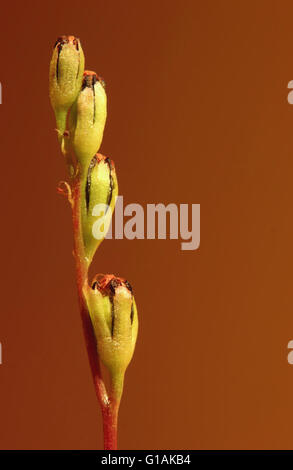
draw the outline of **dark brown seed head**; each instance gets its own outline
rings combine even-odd
[[[96,74],[96,72],[87,70],[85,70],[83,75],[82,90],[87,87],[89,88],[93,88],[96,83],[99,82],[100,82],[103,87],[105,88],[105,83],[103,79]]]
[[[115,291],[117,287],[122,286],[126,287],[132,294],[132,288],[130,284],[126,279],[114,276],[115,275],[104,275],[100,274],[95,276],[92,283],[92,288],[93,290],[97,289],[104,295],[108,295],[112,297],[115,295]]]
[[[93,88],[98,79],[97,76],[97,74],[95,72],[86,70],[85,72],[84,70],[82,85],[82,90],[86,88]]]
[[[79,39],[74,36],[70,35],[68,36],[65,35],[58,37],[55,43],[54,48],[57,46],[58,46],[59,53],[64,44],[72,44],[75,46],[76,50],[79,50]]]

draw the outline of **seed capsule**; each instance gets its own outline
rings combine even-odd
[[[86,172],[93,157],[98,151],[102,141],[107,113],[107,101],[104,81],[97,76],[95,72],[85,71],[82,84],[82,88],[69,116],[69,142],[75,154],[82,173]]]
[[[97,342],[97,347],[99,356],[104,365],[106,366],[117,389],[117,394],[119,394],[119,387],[122,387],[124,374],[126,369],[130,362],[134,352],[137,337],[138,325],[137,309],[131,286],[125,279],[117,277],[113,275],[98,275],[93,279],[92,286],[89,290],[87,297],[89,310],[94,331]]]
[[[85,250],[85,255],[89,263],[90,263],[98,247],[105,237],[108,231],[111,222],[111,218],[113,213],[118,192],[118,184],[114,164],[110,159],[100,154],[96,154],[93,158],[88,168],[87,177],[83,179],[83,184],[82,189],[83,193],[81,210],[82,216],[82,227]]]
[[[66,129],[66,120],[68,112],[76,99],[81,88],[84,69],[84,54],[79,39],[72,36],[60,36],[57,40],[54,47],[53,54],[50,65],[49,78],[49,90],[51,103],[55,113],[57,129],[59,133],[59,140],[62,140],[63,133]]]

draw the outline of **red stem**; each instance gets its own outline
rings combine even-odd
[[[72,210],[74,238],[74,253],[76,264],[76,269],[77,285],[81,317],[89,361],[94,383],[96,394],[102,410],[104,437],[104,450],[117,450],[117,425],[119,404],[115,400],[109,399],[102,376],[97,349],[96,340],[84,296],[83,289],[88,286],[88,265],[84,253],[84,248],[81,225],[81,179],[77,177],[73,184],[72,193]]]
[[[117,435],[118,417],[119,403],[112,402],[112,406],[106,407],[103,412],[103,421],[104,443],[104,450],[117,450]]]

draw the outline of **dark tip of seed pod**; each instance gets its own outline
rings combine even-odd
[[[108,286],[108,287],[113,295],[114,293],[115,295],[115,290],[117,287],[122,285],[121,280],[117,278],[112,279],[109,283]]]
[[[74,36],[70,35],[69,36],[63,35],[58,37],[54,45],[54,49],[57,45],[62,49],[63,44],[72,44],[75,46],[76,50],[79,50],[79,39]]]
[[[59,46],[64,44],[64,42],[65,36],[61,36],[59,37],[58,37],[54,45],[54,49],[57,45]]]
[[[131,284],[126,280],[124,282],[125,287],[132,293],[133,291]]]
[[[103,295],[107,295],[111,298],[113,298],[115,294],[116,288],[122,286],[128,289],[128,290],[132,295],[133,290],[129,282],[125,278],[116,277],[113,275],[104,275],[100,274],[95,276],[92,282],[91,286],[93,290],[98,289]]]
[[[82,84],[82,90],[84,90],[86,88],[93,88],[98,79],[97,75],[95,72],[91,71],[84,71],[83,79]]]
[[[79,51],[79,40],[76,38],[74,38],[73,43],[77,51]]]

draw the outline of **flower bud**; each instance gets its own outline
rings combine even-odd
[[[72,36],[60,36],[55,43],[52,59],[50,64],[49,81],[50,100],[55,113],[57,128],[61,139],[66,128],[66,120],[68,111],[76,99],[81,88],[84,69],[84,54],[79,39]]]
[[[111,379],[114,386],[116,395],[121,394],[122,390],[124,373],[132,358],[137,337],[138,325],[137,310],[131,286],[125,279],[117,277],[113,275],[97,275],[93,280],[91,288],[88,289],[87,301],[93,327],[97,342],[97,346],[99,357],[110,373]]]
[[[82,217],[82,227],[85,250],[85,255],[89,264],[90,263],[96,250],[105,237],[108,231],[113,213],[118,192],[118,184],[114,164],[110,159],[100,154],[96,154],[92,159],[88,168],[87,177],[83,179],[83,188],[82,207],[81,211]]]
[[[81,167],[82,172],[86,171],[91,160],[98,151],[102,141],[107,113],[107,101],[105,89],[105,84],[103,80],[97,76],[95,72],[85,71],[82,84],[82,88],[76,101],[69,115],[69,142]]]

